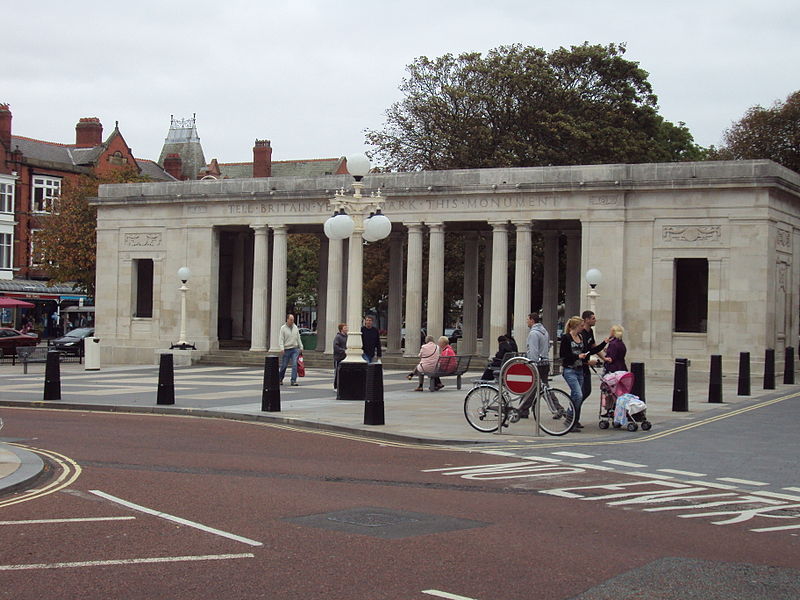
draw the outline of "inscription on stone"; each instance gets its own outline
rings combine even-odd
[[[162,233],[144,232],[133,232],[123,234],[123,246],[130,247],[159,247],[162,243]]]
[[[620,202],[618,196],[591,196],[589,199],[591,205],[598,206],[611,206],[616,205]]]
[[[662,239],[666,242],[716,242],[720,240],[721,236],[721,226],[695,226],[691,225],[687,226],[683,225],[674,226],[664,226],[662,232]]]

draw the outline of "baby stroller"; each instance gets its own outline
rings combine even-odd
[[[652,425],[646,418],[646,404],[636,396],[630,393],[634,383],[634,375],[627,371],[617,371],[615,372],[607,372],[603,375],[598,374],[600,381],[600,395],[601,399],[599,428],[607,430],[612,423],[614,428],[626,427],[630,431],[636,431],[640,425],[643,431],[651,430]]]

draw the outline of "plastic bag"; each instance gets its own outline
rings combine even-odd
[[[298,356],[297,363],[297,372],[299,377],[304,377],[305,375],[305,370],[304,359],[302,353]]]

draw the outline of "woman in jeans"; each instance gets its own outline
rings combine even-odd
[[[569,319],[566,325],[566,332],[561,338],[559,355],[562,362],[562,374],[570,389],[570,394],[576,411],[575,420],[570,432],[579,432],[583,427],[580,423],[581,406],[583,399],[582,387],[584,374],[583,365],[590,355],[600,352],[607,345],[605,340],[600,344],[591,348],[586,348],[580,332],[583,327],[583,319],[577,316]]]

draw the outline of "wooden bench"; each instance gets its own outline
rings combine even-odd
[[[423,388],[424,380],[426,376],[430,378],[429,385],[429,391],[436,391],[434,379],[438,377],[449,377],[456,376],[456,381],[457,389],[461,390],[461,377],[466,372],[469,367],[471,355],[466,355],[462,356],[444,356],[439,358],[435,370],[431,373],[426,373],[419,375],[419,387]]]
[[[46,363],[48,354],[50,348],[45,346],[26,346],[17,348],[17,355],[22,363],[23,365],[23,373],[27,375],[27,367],[29,363]]]

